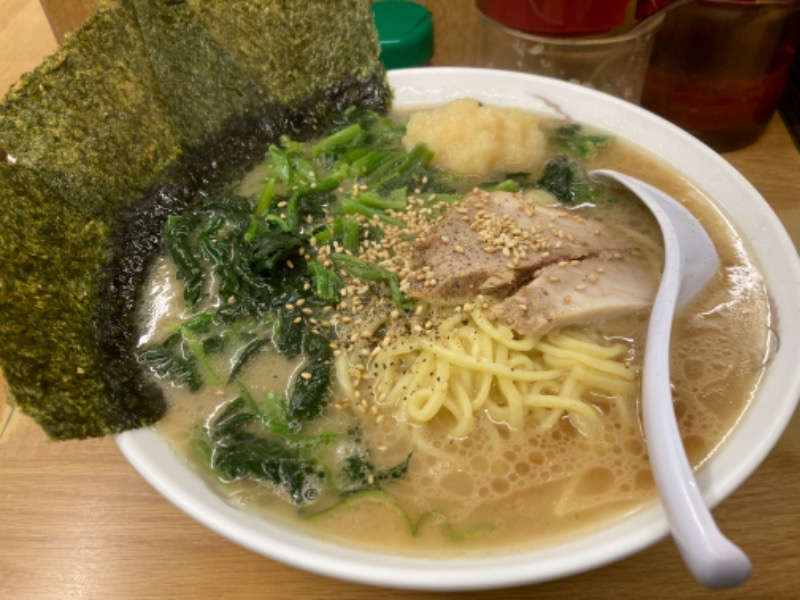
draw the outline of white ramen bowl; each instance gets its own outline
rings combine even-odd
[[[796,249],[774,213],[756,190],[718,154],[670,123],[620,99],[562,81],[518,73],[480,69],[430,68],[395,71],[389,73],[397,107],[439,104],[460,97],[472,97],[489,104],[529,109],[547,114],[564,115],[629,140],[661,158],[718,201],[720,210],[734,223],[761,268],[773,304],[780,349],[769,366],[754,402],[726,441],[696,474],[706,500],[712,507],[727,497],[751,475],[777,442],[792,415],[800,395],[800,375],[796,363],[800,347],[800,263]],[[130,462],[161,494],[198,521],[223,536],[255,552],[290,565],[332,577],[378,586],[427,590],[477,590],[521,585],[559,578],[616,561],[652,545],[669,532],[665,517],[657,502],[593,534],[540,550],[480,558],[446,559],[412,558],[366,552],[322,541],[241,510],[225,502],[169,448],[166,442],[151,429],[142,429],[117,435],[117,445]]]

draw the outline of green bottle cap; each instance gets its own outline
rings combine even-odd
[[[381,48],[380,58],[386,68],[391,69],[422,66],[428,63],[433,54],[433,27],[430,10],[416,3],[404,0],[383,0],[372,4],[376,27],[378,31]]]

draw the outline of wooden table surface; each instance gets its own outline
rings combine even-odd
[[[376,589],[310,574],[258,556],[213,534],[170,504],[144,482],[118,451],[112,439],[51,443],[30,419],[8,407],[0,391],[0,569],[0,598],[10,600],[61,599],[226,598],[422,598],[448,595]],[[754,575],[744,587],[726,592],[708,592],[690,579],[670,539],[616,564],[559,581],[499,592],[458,594],[465,598],[614,598],[733,598],[800,599],[800,415],[796,414],[785,434],[758,471],[714,512],[723,530],[747,551],[754,563]],[[725,155],[761,192],[787,227],[796,246],[800,246],[800,157],[777,116],[762,139],[750,148]],[[23,72],[30,69],[57,46],[37,0],[0,0],[0,95]],[[435,62],[442,64],[466,64],[455,51],[448,56],[446,39],[440,43]],[[463,18],[442,12],[443,1],[428,2],[438,20]],[[466,0],[462,0],[465,21],[473,18]]]

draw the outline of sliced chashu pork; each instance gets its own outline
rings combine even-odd
[[[624,234],[599,222],[565,210],[541,205],[516,193],[473,191],[443,217],[428,237],[417,245],[412,270],[404,285],[407,296],[432,302],[456,302],[470,299],[480,294],[505,300],[491,309],[490,316],[506,323],[520,333],[538,335],[558,326],[621,315],[651,306],[661,274],[640,256],[633,240]]]
[[[557,327],[616,317],[648,308],[652,303],[657,290],[660,275],[645,259],[629,253],[606,252],[594,257],[554,264],[544,267],[538,276],[507,299],[491,307],[487,313],[489,317],[505,323],[520,334],[535,336],[544,334]]]
[[[540,205],[518,193],[473,191],[442,218],[430,236],[417,245],[417,253],[412,264],[413,275],[407,279],[407,296],[430,301],[466,300],[479,294],[504,298],[532,279],[536,271],[551,263],[596,255],[605,250],[628,251],[632,245],[631,240],[601,223],[561,209]]]

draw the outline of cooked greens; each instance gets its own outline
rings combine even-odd
[[[262,401],[255,400],[246,389],[242,388],[239,395],[222,409],[210,425],[199,432],[194,445],[201,461],[211,469],[223,483],[246,479],[273,484],[288,500],[297,505],[313,504],[326,492],[337,498],[368,489],[380,489],[386,484],[402,478],[407,473],[410,456],[394,466],[384,470],[377,469],[372,462],[355,425],[345,433],[300,434],[292,424],[283,400],[279,395],[268,393]],[[326,447],[338,444],[336,451],[326,453]],[[337,459],[339,452],[345,456]],[[326,460],[332,455],[334,460]]]
[[[595,195],[580,164],[575,160],[567,156],[562,155],[551,159],[547,162],[537,184],[557,198],[562,204],[571,204],[592,199]]]
[[[584,132],[580,124],[574,123],[570,123],[557,127],[553,135],[553,141],[558,145],[563,147],[576,157],[585,159],[595,157],[599,148],[607,144],[612,140],[611,136],[603,134],[588,134]]]
[[[335,504],[325,509],[314,512],[307,511],[304,516],[309,520],[322,519],[352,506],[356,506],[362,503],[376,503],[384,506],[404,524],[408,534],[412,537],[419,537],[428,523],[439,524],[449,539],[454,542],[460,543],[475,537],[490,533],[492,529],[489,525],[479,525],[461,529],[454,526],[445,514],[437,510],[426,511],[414,520],[392,495],[381,489],[368,487],[346,496]]]
[[[244,478],[270,482],[298,504],[313,502],[323,489],[347,493],[380,486],[406,475],[409,458],[383,471],[372,463],[355,426],[346,434],[309,434],[330,402],[335,330],[323,316],[336,310],[346,276],[371,287],[374,293],[384,294],[402,311],[415,306],[401,293],[398,275],[356,256],[362,239],[381,235],[377,222],[401,222],[393,215],[416,208],[408,203],[407,187],[443,189],[449,179],[427,167],[431,152],[421,145],[406,152],[399,147],[403,126],[364,108],[351,108],[327,136],[318,141],[302,142],[285,135],[267,149],[260,171],[261,188],[246,197],[241,194],[237,177],[215,194],[202,195],[190,209],[165,217],[165,248],[183,288],[183,302],[190,314],[161,341],[146,345],[138,351],[138,359],[161,378],[194,392],[209,384],[221,389],[234,385],[238,395],[209,426],[201,427],[196,443],[207,465],[225,482]],[[276,352],[290,359],[302,359],[301,370],[284,395],[270,392],[263,401],[255,401],[241,379],[251,362],[263,352]],[[337,467],[325,464],[324,445],[340,443],[334,455],[346,454]],[[315,247],[330,243],[345,250],[324,259],[314,258]],[[368,220],[354,218],[353,204],[369,208]],[[403,183],[403,187],[391,188],[390,182]]]
[[[248,431],[247,425],[259,418],[259,409],[250,398],[240,396],[225,407],[211,426],[207,440],[202,440],[211,467],[223,481],[232,481],[247,477],[271,483],[283,489],[295,504],[302,504],[313,501],[318,497],[325,474],[319,462],[304,452],[302,445],[289,446],[279,434],[269,437]]]
[[[262,156],[265,149],[282,135],[304,136],[320,131],[353,104],[384,110],[390,101],[368,1],[340,0],[333,11],[329,2],[284,0],[206,1],[117,0],[108,2],[65,45],[7,94],[0,105],[0,155],[7,157],[0,167],[0,197],[3,219],[0,231],[0,337],[0,359],[13,401],[36,419],[52,438],[78,438],[103,435],[155,422],[166,409],[159,389],[147,383],[134,353],[138,293],[151,257],[160,250],[167,215],[176,215]],[[270,248],[263,248],[263,260],[270,261]],[[248,286],[248,281],[231,281],[231,285]]]
[[[595,156],[599,148],[610,142],[612,138],[607,135],[585,134],[579,124],[571,123],[557,127],[552,134],[551,141],[559,150],[559,154],[548,160],[536,183],[541,188],[549,192],[563,204],[572,204],[584,202],[606,201],[607,197],[601,184],[590,181],[585,172],[584,163]]]

